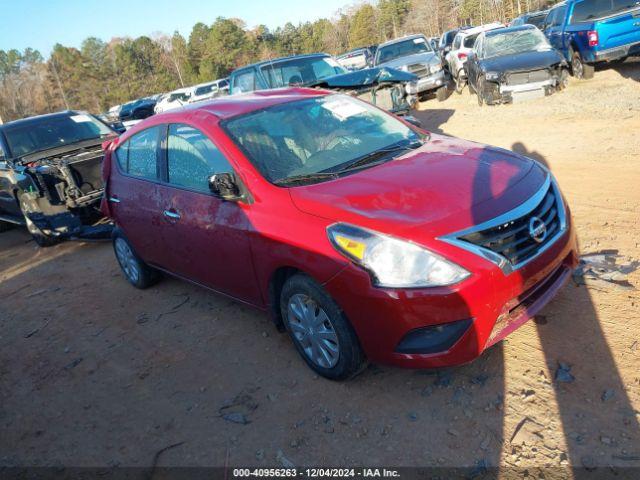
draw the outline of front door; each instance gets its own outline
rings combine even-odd
[[[252,228],[245,212],[249,208],[248,204],[224,201],[210,193],[208,179],[213,173],[232,173],[232,167],[222,153],[206,135],[196,128],[183,124],[170,124],[167,132],[166,149],[166,180],[160,187],[163,218],[163,244],[166,251],[162,266],[173,273],[251,303],[258,304],[262,302],[254,273],[249,238]]]

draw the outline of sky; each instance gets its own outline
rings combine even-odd
[[[0,0],[0,10],[2,14],[2,25],[0,29],[0,50],[17,49],[21,51],[28,47],[38,49],[46,58],[56,43],[77,48],[86,37],[95,36],[107,41],[114,37],[150,35],[155,32],[172,33],[177,30],[187,38],[193,25],[199,21],[210,25],[218,16],[242,18],[249,28],[263,23],[273,29],[288,22],[297,23],[330,16],[353,1],[347,0],[148,0],[119,0],[114,2],[101,0]]]

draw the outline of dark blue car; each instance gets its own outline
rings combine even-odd
[[[595,69],[593,64],[605,61],[622,61],[631,55],[640,54],[640,0],[568,0],[553,7],[545,20],[544,31],[551,44],[562,53],[571,65],[574,76],[585,79],[593,77]]]

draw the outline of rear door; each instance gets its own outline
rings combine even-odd
[[[598,33],[599,42],[598,49],[603,50],[632,44],[640,43],[640,3],[636,0],[584,0],[575,4],[570,21],[574,24],[595,22],[594,28]]]
[[[561,51],[564,51],[566,42],[565,41],[564,22],[566,11],[566,5],[562,5],[555,8],[550,11],[546,21],[545,35],[546,35],[551,45],[555,48]]]
[[[158,202],[159,195],[158,190],[159,171],[158,158],[160,140],[163,130],[162,126],[154,126],[135,134],[115,150],[111,170],[108,201],[111,213],[117,226],[121,228],[137,253],[145,262],[156,265],[162,265],[162,248],[159,241],[161,232],[160,227],[162,219],[161,212]]]
[[[171,272],[183,277],[253,304],[260,304],[261,300],[253,268],[249,237],[251,226],[245,212],[249,204],[224,201],[209,192],[208,178],[215,173],[231,173],[233,169],[224,155],[204,133],[193,126],[184,124],[171,124],[167,130],[166,145],[166,168],[163,174],[164,181],[160,189],[161,208],[163,212],[162,227],[162,242],[166,249],[163,266]]]

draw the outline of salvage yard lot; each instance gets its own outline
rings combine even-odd
[[[266,315],[236,302],[170,277],[148,291],[137,291],[124,280],[109,244],[68,243],[39,250],[24,230],[15,229],[0,236],[0,465],[142,466],[279,465],[287,459],[296,465],[409,465],[470,466],[480,472],[484,466],[640,466],[640,285],[639,271],[630,274],[631,290],[605,281],[588,281],[586,286],[571,283],[538,316],[471,365],[439,372],[407,371],[373,365],[352,382],[334,383],[318,378],[303,364],[288,338],[276,332]],[[571,206],[583,254],[615,248],[627,260],[640,258],[640,62],[630,62],[597,72],[594,81],[572,81],[567,90],[554,96],[520,104],[481,108],[467,90],[442,102],[423,102],[417,114],[427,129],[513,149],[547,163],[556,176]],[[549,470],[547,479],[563,472]]]

